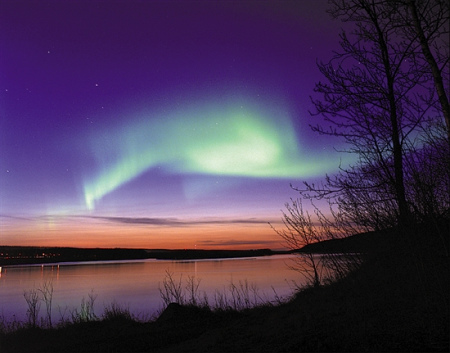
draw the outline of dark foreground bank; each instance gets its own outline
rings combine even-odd
[[[190,306],[169,305],[158,319],[145,323],[136,321],[125,312],[110,313],[103,320],[65,325],[57,329],[38,329],[24,328],[0,335],[0,352],[237,352],[261,352],[360,351],[449,352],[449,258],[437,247],[421,244],[414,249],[402,252],[401,247],[390,251],[372,254],[361,268],[340,281],[322,287],[302,289],[290,302],[276,306],[266,306],[242,311],[222,310],[212,311],[208,309]]]

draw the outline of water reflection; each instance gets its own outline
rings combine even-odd
[[[286,263],[291,256],[282,255],[256,258],[211,260],[177,261],[147,260],[92,263],[75,263],[3,268],[0,272],[0,314],[8,320],[14,316],[20,320],[25,320],[27,308],[23,293],[34,288],[41,288],[44,283],[50,281],[53,286],[53,321],[57,323],[61,318],[59,313],[79,307],[82,300],[92,291],[96,294],[95,313],[100,316],[105,306],[109,305],[114,301],[129,307],[132,313],[150,316],[156,314],[163,306],[159,290],[167,271],[173,274],[174,278],[184,280],[191,276],[200,280],[200,291],[206,293],[211,300],[216,292],[226,291],[231,282],[237,284],[241,281],[247,281],[258,288],[259,292],[269,300],[275,299],[274,288],[279,296],[289,296],[292,292],[292,281],[302,281],[298,273],[289,269]]]

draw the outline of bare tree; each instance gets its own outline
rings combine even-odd
[[[428,236],[427,243],[434,241],[442,253],[449,257],[450,219],[450,146],[447,139],[446,128],[442,121],[437,121],[426,128],[420,136],[422,147],[409,155],[405,156],[406,176],[407,185],[406,183],[408,201],[412,208],[415,224],[423,224],[427,225],[427,232]]]
[[[416,63],[425,61],[428,70],[424,69],[431,75],[435,90],[437,94],[440,107],[445,120],[448,140],[450,141],[450,121],[449,88],[449,38],[450,34],[449,29],[450,24],[449,9],[449,2],[445,0],[422,1],[416,0],[397,0],[400,6],[406,6],[408,11],[396,11],[401,21],[405,37],[410,38],[414,38],[420,45],[421,53],[424,60],[416,60]]]
[[[425,1],[419,3],[403,0],[331,0],[330,15],[355,25],[349,37],[346,32],[341,32],[341,50],[327,63],[318,63],[319,69],[328,82],[319,82],[314,90],[321,95],[322,99],[312,99],[317,110],[311,114],[323,116],[325,123],[314,125],[313,130],[319,133],[343,138],[349,147],[346,152],[357,154],[358,159],[353,165],[343,168],[338,175],[327,177],[326,182],[319,186],[306,183],[306,189],[297,189],[304,196],[312,198],[335,197],[346,206],[352,205],[355,212],[360,206],[373,208],[376,214],[372,221],[374,229],[379,228],[380,212],[387,204],[391,214],[395,214],[401,229],[407,229],[411,222],[411,208],[407,187],[407,174],[405,158],[414,154],[423,147],[420,136],[435,119],[431,114],[436,105],[435,92],[441,97],[441,89],[429,89],[430,73],[435,71],[419,49],[424,46],[417,33],[417,26],[409,31],[405,30],[405,20],[411,17],[411,8],[420,9],[420,23],[429,35],[424,39],[433,47],[441,65],[437,72],[442,74],[446,62],[436,43],[446,33],[441,18],[428,9],[434,3]],[[427,19],[436,20],[438,29],[432,33]],[[356,217],[361,220],[360,213]]]
[[[305,182],[303,188],[295,188],[303,199],[317,200],[326,199],[330,204],[331,216],[326,216],[316,208],[314,222],[298,200],[286,205],[287,212],[282,214],[286,230],[276,231],[292,250],[322,240],[349,236],[358,232],[387,229],[399,226],[399,234],[405,236],[412,234],[413,224],[432,220],[448,254],[448,234],[439,219],[448,219],[450,206],[450,157],[448,128],[443,130],[436,113],[442,113],[447,118],[445,105],[449,94],[442,75],[448,72],[448,46],[443,45],[448,39],[448,2],[417,0],[331,0],[330,16],[353,24],[353,30],[349,34],[344,31],[340,34],[341,51],[335,53],[329,62],[317,64],[326,81],[316,84],[315,91],[321,97],[312,99],[316,109],[310,114],[323,117],[323,122],[311,127],[317,133],[342,138],[347,144],[345,151],[358,157],[353,164],[341,167],[339,172],[331,176],[327,175],[323,183],[317,184]],[[342,263],[332,256],[322,258],[320,265],[311,253],[297,265],[298,270],[312,269],[309,275],[314,284],[320,283],[320,267],[327,266],[342,274]]]
[[[332,1],[334,7],[329,11],[332,15],[346,21],[357,22],[351,37],[356,39],[352,42],[344,31],[341,35],[341,53],[337,53],[329,63],[320,63],[318,67],[329,83],[318,82],[315,91],[323,95],[323,100],[314,100],[316,113],[325,117],[325,121],[333,125],[329,129],[317,124],[314,130],[323,134],[343,137],[350,146],[349,152],[358,153],[360,166],[376,162],[378,170],[365,168],[369,171],[383,172],[383,178],[392,185],[398,208],[401,223],[408,224],[408,210],[405,193],[403,160],[405,141],[420,122],[423,112],[410,112],[413,108],[411,99],[408,95],[422,77],[417,75],[403,65],[409,54],[403,51],[404,44],[397,41],[396,33],[390,24],[394,15],[388,6],[369,0],[352,0],[350,1]],[[416,75],[415,79],[411,81],[411,75]]]
[[[271,225],[272,229],[285,241],[287,247],[292,250],[298,250],[308,245],[318,242],[322,239],[308,212],[304,211],[301,200],[291,200],[291,203],[285,203],[287,213],[283,212],[283,222],[286,229],[278,230]],[[313,286],[319,286],[322,281],[322,258],[312,253],[305,253],[299,255],[291,268],[304,274],[309,280]]]
[[[343,277],[360,265],[362,259],[356,254],[345,254],[340,250],[330,253],[326,248],[311,250],[307,247],[316,244],[323,244],[322,241],[327,240],[344,238],[349,234],[353,234],[362,230],[362,228],[355,228],[354,223],[348,221],[340,211],[335,211],[330,206],[330,214],[327,216],[318,208],[313,205],[315,215],[311,215],[307,210],[304,210],[301,199],[295,200],[291,199],[291,202],[285,204],[287,212],[283,212],[283,220],[284,228],[278,231],[274,226],[270,224],[272,228],[285,242],[286,246],[291,250],[295,250],[297,255],[291,268],[303,274],[313,286],[317,287],[326,282],[332,281],[334,279]]]

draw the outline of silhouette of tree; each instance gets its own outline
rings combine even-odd
[[[302,198],[314,200],[327,199],[332,210],[330,220],[322,218],[321,224],[346,225],[348,229],[367,231],[398,227],[401,243],[413,233],[417,224],[433,224],[442,241],[445,252],[448,257],[448,224],[450,205],[450,148],[448,116],[448,81],[444,80],[449,71],[448,44],[448,3],[440,0],[331,0],[329,12],[333,18],[352,24],[351,32],[342,31],[340,35],[340,50],[327,62],[318,62],[318,67],[325,79],[315,85],[315,95],[312,99],[316,110],[310,113],[324,120],[311,128],[317,133],[343,139],[348,147],[343,151],[357,156],[353,164],[341,167],[337,175],[327,176],[321,184],[305,183],[303,188],[294,187]],[[295,204],[287,206],[288,213],[283,216],[286,225],[306,218],[294,216],[291,211]],[[305,232],[297,232],[296,237],[303,240]],[[288,228],[285,238],[296,234]]]
[[[450,141],[450,116],[449,93],[449,39],[450,33],[449,2],[445,0],[422,1],[416,0],[397,0],[399,6],[406,6],[408,11],[397,11],[404,37],[409,38],[414,38],[420,45],[420,54],[415,63],[421,63],[425,62],[425,67],[418,65],[417,70],[423,70],[433,78],[429,81],[434,83],[434,88],[438,96],[439,105],[445,120],[448,140]],[[447,80],[445,85],[444,76]]]
[[[436,93],[441,98],[439,84],[435,84],[436,90],[429,88],[435,70],[419,49],[423,47],[423,39],[436,50],[440,48],[437,43],[446,32],[440,17],[436,19],[437,30],[420,40],[416,27],[403,26],[410,16],[411,8],[420,9],[422,22],[427,23],[423,18],[427,13],[430,18],[436,17],[422,2],[418,5],[413,1],[331,0],[332,7],[329,11],[333,17],[356,24],[349,37],[344,30],[340,35],[341,51],[336,53],[328,63],[319,62],[318,67],[328,82],[319,82],[314,91],[322,95],[322,99],[312,99],[317,110],[311,114],[324,116],[325,124],[314,125],[313,130],[319,133],[343,138],[349,147],[346,151],[358,155],[357,163],[342,169],[338,175],[327,178],[325,184],[318,187],[307,183],[302,195],[312,197],[329,197],[339,195],[341,205],[353,205],[354,216],[360,217],[359,207],[366,206],[377,214],[372,225],[374,229],[379,227],[380,216],[376,210],[389,204],[389,211],[393,212],[403,229],[411,223],[411,207],[407,188],[405,158],[413,155],[424,146],[420,135],[434,123],[432,113],[436,106]],[[443,59],[443,54],[439,51],[435,56],[441,65],[437,73],[442,73],[447,61]],[[426,32],[432,31],[428,25]]]
[[[303,208],[301,199],[291,199],[291,202],[285,204],[287,212],[283,212],[283,219],[284,229],[279,230],[269,223],[272,228],[284,241],[286,246],[290,249],[296,251],[298,256],[293,259],[293,263],[290,267],[304,275],[308,281],[308,285],[316,287],[328,282],[345,277],[351,271],[359,267],[362,262],[361,257],[356,254],[350,254],[347,256],[340,251],[336,253],[327,253],[326,247],[320,247],[318,253],[307,250],[305,252],[305,247],[318,243],[322,245],[321,241],[333,239],[339,239],[344,237],[350,233],[354,233],[363,230],[355,228],[352,222],[336,213],[331,208],[330,211],[334,217],[332,222],[318,207],[314,206],[314,220],[308,211]]]
[[[270,224],[272,228],[284,241],[286,246],[292,250],[297,250],[309,245],[326,239],[320,232],[319,232],[311,218],[309,212],[304,210],[301,200],[291,200],[291,203],[285,203],[287,212],[283,212],[283,223],[285,229],[277,230]],[[320,286],[324,279],[323,266],[324,259],[321,257],[317,257],[312,253],[303,253],[294,260],[294,264],[291,268],[304,274],[312,286],[316,287]]]

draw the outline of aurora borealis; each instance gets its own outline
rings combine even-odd
[[[316,123],[309,113],[314,84],[320,77],[315,60],[329,58],[333,47],[338,45],[337,31],[342,25],[328,18],[326,1],[309,0],[277,2],[241,1],[80,1],[5,1],[0,4],[0,162],[0,245],[15,245],[178,248],[198,246],[205,248],[280,248],[280,241],[266,222],[279,222],[284,203],[296,195],[289,185],[318,179],[337,170],[342,157],[334,148],[339,143],[314,134],[309,128]]]
[[[271,111],[267,109],[263,111],[249,111],[239,104],[201,106],[196,109],[184,109],[177,112],[168,113],[168,117],[158,117],[149,120],[144,113],[140,120],[133,121],[111,131],[97,133],[90,137],[92,152],[96,159],[96,165],[101,166],[99,173],[84,183],[84,193],[87,207],[91,210],[95,205],[95,201],[152,168],[159,167],[168,173],[183,174],[215,175],[233,177],[264,178],[294,178],[316,176],[321,172],[325,172],[333,162],[328,161],[324,155],[320,164],[310,160],[306,154],[302,156],[292,122],[284,111]]]

